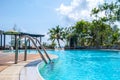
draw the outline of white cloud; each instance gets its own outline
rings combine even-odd
[[[65,17],[67,17],[67,19],[70,19],[76,21],[83,19],[90,20],[91,19],[90,15],[91,11],[93,8],[98,6],[98,4],[100,4],[104,2],[104,0],[72,0],[70,4],[70,5],[67,6],[62,3],[59,8],[56,9],[56,11],[60,14]]]

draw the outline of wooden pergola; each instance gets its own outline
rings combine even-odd
[[[9,36],[14,36],[14,39],[16,39],[14,40],[14,48],[16,51],[15,51],[15,64],[17,64],[17,61],[18,61],[18,48],[20,48],[20,43],[19,44],[17,38],[20,38],[21,36],[26,36],[27,35],[36,38],[36,39],[39,38],[38,40],[41,43],[42,40],[42,37],[44,37],[44,35],[40,35],[40,34],[30,34],[30,33],[24,33],[24,32],[16,32],[16,31],[12,30],[11,31],[6,31],[5,33],[4,31],[0,30],[0,49],[4,50],[4,49],[6,49],[5,46],[6,45],[6,37],[8,34]],[[24,54],[26,54],[24,55],[24,61],[26,61],[27,60],[27,51],[26,51],[26,47],[25,47],[25,53]],[[30,40],[29,40],[29,47],[28,48],[30,48]],[[26,38],[25,38],[25,44],[26,44]],[[17,47],[19,47],[17,48]],[[19,45],[19,46],[18,45]]]
[[[39,38],[40,42],[42,41],[42,37],[44,37],[44,35],[38,34],[33,34],[21,32],[12,31],[14,30],[3,32],[5,31],[0,30],[0,49],[5,50],[3,49],[7,49],[5,48],[6,42],[6,37],[7,35],[11,36],[15,36],[15,42],[14,49],[16,47],[16,43],[17,37],[24,36],[24,35],[28,35],[32,37]],[[30,48],[30,40],[29,43],[29,47],[27,48]],[[20,46],[20,42],[19,45]],[[19,47],[19,48],[20,48],[21,47]]]

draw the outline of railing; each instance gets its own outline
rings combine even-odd
[[[51,60],[47,53],[45,49],[41,44],[38,39],[32,38],[31,36],[25,35],[23,36],[21,36],[21,37],[17,39],[16,47],[15,56],[15,64],[17,64],[18,58],[18,44],[19,40],[23,39],[21,38],[26,38],[24,39],[28,38],[27,42],[26,40],[25,43],[25,50],[24,61],[26,61],[27,57],[27,44],[28,40],[31,40],[33,44],[37,50],[40,55],[40,56],[47,65],[47,61],[41,52],[39,48],[36,44],[34,40],[36,40],[44,51],[48,59],[51,61]]]
[[[46,51],[46,50],[43,45],[41,45],[40,41],[36,38],[34,38],[39,44],[42,49],[44,52],[46,56],[49,60],[50,62],[51,60],[49,56]]]

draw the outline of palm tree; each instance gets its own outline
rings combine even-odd
[[[60,40],[64,41],[63,40],[63,36],[64,32],[62,27],[61,29],[59,25],[54,28],[48,30],[50,31],[48,33],[50,37],[49,40],[51,40],[53,43],[56,39],[58,44],[58,45],[61,49]]]
[[[70,39],[74,36],[75,36],[74,30],[73,26],[68,27],[64,28],[64,32],[63,36],[64,40],[65,38],[66,44],[65,46],[69,47],[68,46],[70,47]]]

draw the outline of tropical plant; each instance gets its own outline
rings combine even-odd
[[[114,29],[114,25],[116,25],[112,23],[115,23],[117,20],[119,23],[120,19],[120,0],[118,0],[110,3],[105,3],[93,9],[92,8],[91,15],[92,16],[94,16],[94,19],[90,22],[83,20],[78,21],[74,26],[71,26],[63,29],[58,26],[55,28],[50,29],[49,31],[50,37],[50,41],[51,39],[54,43],[54,41],[57,40],[59,47],[60,45],[59,41],[61,38],[61,40],[65,39],[67,43],[67,45],[66,43],[67,47],[72,40],[72,44],[78,46],[98,46],[96,47],[103,46],[107,46],[107,47],[115,45],[117,42],[118,44],[119,36],[120,38],[119,31],[119,30],[116,26],[116,29]],[[100,15],[101,13],[105,15]]]
[[[71,27],[65,27],[64,30],[63,38],[65,39],[66,43],[65,47],[66,46],[69,46],[70,39],[74,36],[73,31],[74,31],[73,26],[69,26]]]
[[[98,18],[100,19],[105,22],[106,22],[110,25],[112,25],[114,22],[119,21],[120,21],[120,1],[118,0],[110,3],[106,3],[106,2],[103,4],[98,6],[98,8],[91,9],[93,10],[91,12],[93,16],[94,14],[96,17],[96,15],[100,17]],[[102,13],[103,14],[104,12],[104,16],[99,16],[99,14]]]
[[[55,42],[56,39],[58,44],[58,45],[61,49],[60,40],[62,40],[63,42],[64,37],[63,36],[64,32],[62,27],[61,29],[59,25],[54,28],[48,30],[50,31],[48,32],[49,36],[50,36],[48,40],[52,40],[50,41]]]
[[[88,30],[90,23],[86,21],[82,20],[80,21],[79,21],[75,24],[74,28],[74,32],[75,36],[79,37],[78,38],[78,42],[81,46],[85,46],[86,38],[84,37],[89,36],[91,36],[89,34],[89,30]]]
[[[120,34],[119,33],[119,29],[118,28],[114,26],[113,28],[112,35],[112,39],[111,43],[114,44],[117,42],[118,42]]]
[[[99,45],[104,45],[106,42],[106,44],[110,44],[110,42],[113,46],[115,42],[116,43],[119,37],[119,32],[118,27],[116,31],[113,30],[114,25],[113,23],[120,20],[120,0],[117,1],[115,3],[115,1],[110,3],[106,3],[106,2],[103,4],[98,6],[98,8],[95,8],[91,11],[92,15],[96,16],[97,18],[94,20],[92,21],[96,22],[92,24],[94,24],[94,28],[96,27],[99,29],[96,29],[97,33],[95,33],[98,38],[96,38],[96,42],[97,41],[101,44]],[[104,16],[100,16],[99,13],[104,13]],[[95,38],[93,35],[93,42]],[[99,15],[99,19],[98,17]]]

